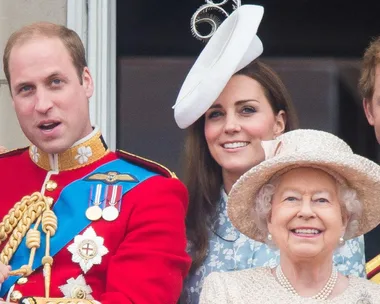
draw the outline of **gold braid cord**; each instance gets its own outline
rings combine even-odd
[[[83,299],[79,299],[59,298],[51,298],[31,297],[25,297],[20,300],[19,303],[24,304],[90,304],[99,303],[99,302]]]
[[[0,225],[0,244],[5,240],[6,240],[9,235],[13,230],[23,215],[26,208],[37,201],[43,199],[40,193],[37,192],[32,195],[23,197],[21,201],[16,203],[14,207],[9,211],[7,215],[5,215]]]
[[[23,197],[21,201],[16,203],[15,205],[3,219],[0,225],[0,244],[9,237],[8,241],[0,254],[0,261],[7,266],[26,234],[26,245],[30,250],[29,264],[23,265],[20,269],[12,270],[9,275],[20,275],[27,276],[31,274],[36,251],[40,246],[40,233],[38,228],[42,221],[42,229],[46,236],[46,244],[45,255],[42,259],[42,264],[44,268],[45,292],[45,299],[49,298],[50,285],[51,279],[51,268],[53,263],[53,259],[50,255],[50,238],[55,234],[57,227],[57,217],[50,208],[52,201],[37,191],[30,196]],[[35,223],[33,228],[30,226]]]
[[[30,250],[29,264],[23,265],[20,269],[12,270],[10,275],[20,275],[27,276],[31,274],[36,251],[40,246],[41,241],[38,227],[42,222],[42,230],[46,235],[46,242],[45,255],[42,260],[45,284],[45,297],[24,297],[18,303],[33,304],[92,304],[100,302],[83,299],[57,298],[50,298],[51,269],[53,263],[53,259],[50,255],[50,238],[56,233],[58,220],[54,212],[50,209],[52,201],[38,192],[34,192],[31,196],[26,196],[11,209],[0,224],[0,244],[9,237],[10,238],[0,254],[0,261],[7,266],[26,234],[26,245]],[[30,226],[35,223],[33,228]]]

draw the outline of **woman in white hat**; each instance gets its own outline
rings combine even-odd
[[[330,133],[312,130],[296,130],[284,134],[269,142],[263,142],[265,160],[240,177],[230,192],[227,209],[232,224],[243,234],[256,241],[268,243],[279,248],[280,254],[280,264],[275,267],[265,267],[225,273],[213,273],[206,278],[201,296],[200,303],[215,304],[232,303],[241,304],[247,303],[315,304],[320,303],[371,304],[380,303],[380,286],[365,279],[350,275],[346,277],[338,271],[333,262],[333,252],[348,240],[368,232],[380,223],[380,166],[365,158],[354,154],[346,143]]]
[[[175,118],[180,128],[188,128],[185,146],[185,160],[184,181],[189,190],[190,203],[186,221],[189,244],[189,251],[193,260],[192,267],[185,283],[183,295],[183,303],[197,304],[204,279],[211,271],[230,271],[266,265],[276,265],[278,261],[278,251],[268,248],[265,244],[251,240],[232,226],[226,211],[227,196],[234,182],[248,170],[262,161],[254,142],[262,140],[269,140],[297,127],[297,120],[291,99],[282,81],[274,71],[256,59],[263,51],[262,45],[256,34],[263,12],[262,7],[253,5],[243,5],[233,12],[221,25],[206,46],[188,75],[179,95],[175,108]],[[334,261],[344,273],[364,276],[364,241],[356,239],[348,242],[334,257]]]

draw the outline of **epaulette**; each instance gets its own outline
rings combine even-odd
[[[116,155],[123,159],[138,165],[156,173],[157,173],[166,177],[177,178],[176,174],[170,170],[166,167],[156,162],[136,155],[122,150],[116,150]]]
[[[29,149],[29,147],[22,147],[24,148],[19,148],[11,150],[1,153],[0,154],[0,158],[2,158],[12,156],[18,155],[22,154],[25,150]]]

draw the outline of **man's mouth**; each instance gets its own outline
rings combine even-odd
[[[59,125],[60,125],[60,122],[53,122],[51,123],[47,123],[41,124],[38,126],[41,130],[48,131],[52,130],[53,129]]]

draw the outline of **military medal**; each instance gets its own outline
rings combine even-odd
[[[87,273],[91,269],[94,264],[101,264],[102,256],[108,253],[108,249],[104,245],[104,238],[97,236],[93,228],[91,226],[81,235],[75,236],[73,243],[67,247],[68,251],[72,253],[72,261],[79,264],[84,273]]]
[[[103,210],[102,215],[103,219],[107,221],[112,221],[116,219],[118,217],[119,213],[119,212],[116,207],[112,206],[108,206]]]
[[[122,186],[118,185],[116,186],[107,186],[106,194],[106,198],[105,202],[106,206],[103,210],[102,215],[103,219],[107,221],[112,221],[116,219],[119,215],[119,210],[118,206],[120,206],[120,202],[122,195]]]
[[[100,184],[96,185],[95,197],[93,199],[93,185],[91,188],[89,205],[90,205],[86,211],[86,216],[89,220],[94,221],[99,220],[102,216],[102,209],[100,206],[102,202],[101,201],[102,186],[103,185]]]
[[[87,209],[86,212],[86,216],[89,220],[94,221],[95,221],[101,218],[102,216],[102,210],[97,204],[96,206],[92,206]]]

